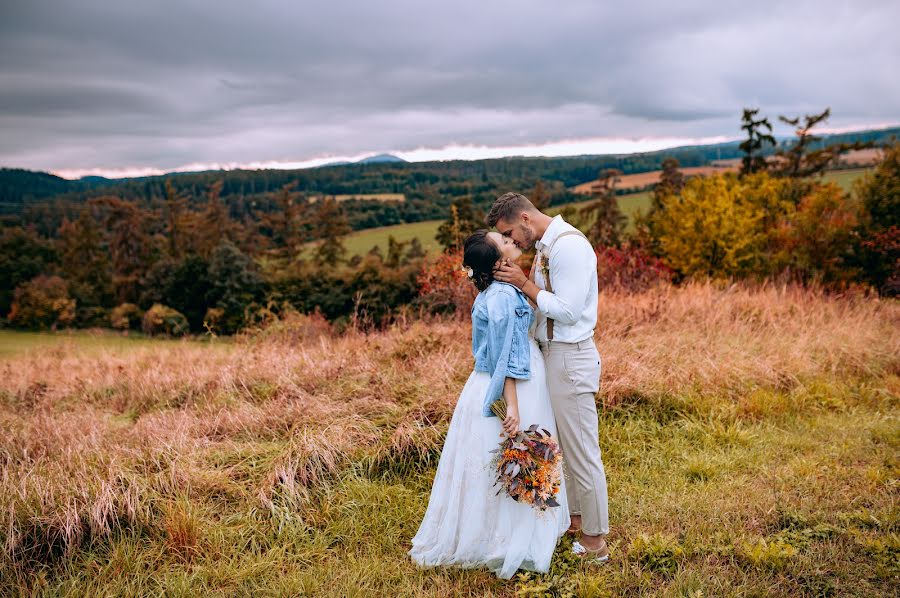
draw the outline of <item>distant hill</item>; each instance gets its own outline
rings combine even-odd
[[[358,164],[392,163],[406,163],[407,161],[403,159],[393,155],[389,154],[380,154],[357,161]]]
[[[353,162],[344,160],[326,163],[315,168],[322,168],[355,164],[367,164],[390,163],[406,163],[406,160],[390,154],[377,154],[379,155],[372,156]]]

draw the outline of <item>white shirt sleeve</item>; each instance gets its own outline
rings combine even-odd
[[[583,310],[591,281],[588,268],[596,268],[596,255],[590,244],[579,235],[571,235],[557,240],[549,257],[551,284],[554,292],[540,290],[537,296],[537,307],[543,315],[565,325],[574,325],[579,319]]]

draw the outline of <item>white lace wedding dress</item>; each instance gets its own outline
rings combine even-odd
[[[497,495],[496,477],[489,464],[500,441],[501,426],[499,418],[482,416],[483,399],[491,377],[488,373],[473,371],[462,390],[450,424],[437,469],[426,513],[418,531],[412,541],[411,557],[420,566],[486,567],[505,579],[512,577],[519,568],[547,573],[557,541],[570,524],[564,480],[557,499],[561,506],[541,511],[512,499],[503,492]],[[544,359],[535,341],[530,337],[530,379],[517,381],[517,394],[522,429],[536,423],[558,438],[545,375]]]

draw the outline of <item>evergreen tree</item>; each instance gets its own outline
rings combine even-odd
[[[80,307],[99,306],[112,306],[113,294],[111,267],[108,251],[104,246],[102,234],[92,215],[90,206],[84,206],[75,222],[65,220],[59,230],[61,265],[69,284],[69,291]]]
[[[550,203],[550,196],[545,190],[543,181],[539,179],[536,183],[531,197],[529,198],[532,203],[537,209],[542,211],[548,207]]]
[[[175,259],[179,259],[184,255],[187,245],[186,230],[188,226],[187,199],[185,194],[176,190],[171,180],[167,179],[165,183],[165,200],[166,230],[169,254]]]
[[[388,268],[395,268],[399,266],[404,262],[403,258],[408,242],[399,242],[391,235],[388,236],[388,247],[387,256],[384,263]]]
[[[477,230],[484,227],[484,215],[480,210],[476,212],[473,206],[471,197],[467,195],[452,201],[450,218],[440,225],[435,238],[447,249],[461,250],[465,239],[471,234]]]
[[[351,230],[344,213],[337,201],[332,198],[327,198],[318,202],[315,219],[315,225],[318,238],[322,239],[315,251],[315,256],[320,265],[336,265],[344,259],[347,251],[343,243],[343,237]]]
[[[826,108],[822,113],[811,115],[805,115],[802,126],[800,117],[790,118],[780,115],[779,120],[795,128],[796,139],[787,150],[782,149],[777,152],[779,160],[771,170],[776,176],[783,176],[796,179],[810,177],[823,174],[830,165],[836,162],[841,154],[847,151],[872,147],[872,142],[837,143],[824,146],[821,137],[813,134],[812,130],[821,123],[826,121],[830,115],[830,108]],[[821,147],[817,150],[813,149],[818,142]]]
[[[200,228],[195,232],[198,242],[197,251],[201,256],[208,257],[216,246],[223,241],[237,242],[237,225],[230,217],[227,206],[221,198],[221,194],[224,182],[220,179],[210,185],[207,191],[207,200],[205,209],[198,223]]]
[[[260,300],[264,292],[264,283],[256,268],[252,259],[229,242],[223,242],[212,253],[209,266],[210,289],[206,299],[208,305],[212,305],[223,311],[218,323],[222,333],[229,334],[234,333],[243,326],[247,309],[256,301]]]
[[[661,209],[666,197],[680,194],[685,184],[685,177],[680,169],[680,164],[676,158],[666,158],[662,164],[662,171],[660,179],[655,188],[652,195],[652,208],[655,210]]]
[[[751,174],[758,171],[766,169],[767,165],[764,153],[768,147],[776,146],[776,141],[772,134],[772,127],[767,118],[755,119],[760,109],[744,109],[741,129],[747,131],[747,139],[738,146],[744,154],[741,171],[742,175]],[[768,134],[762,131],[767,130]]]
[[[601,173],[600,177],[592,189],[592,196],[597,199],[579,210],[579,215],[589,222],[590,226],[586,234],[588,238],[594,246],[602,247],[619,246],[622,242],[627,219],[618,206],[618,201],[615,188],[622,172],[615,169],[609,169]]]
[[[89,205],[94,206],[104,215],[103,227],[108,233],[107,245],[110,253],[115,293],[117,303],[136,303],[140,292],[140,278],[152,263],[153,248],[151,239],[146,229],[148,214],[139,208],[135,203],[109,196],[90,200]]]
[[[426,253],[418,237],[414,237],[411,241],[406,257],[406,261],[411,261],[425,257]]]
[[[305,200],[301,194],[293,190],[297,184],[295,180],[282,186],[273,196],[275,207],[273,211],[261,214],[261,221],[264,227],[271,231],[271,240],[274,246],[282,251],[286,256],[291,257],[296,255],[304,241],[303,234],[310,226],[306,215]]]

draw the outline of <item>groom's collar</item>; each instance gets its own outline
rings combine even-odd
[[[544,247],[549,247],[560,233],[562,232],[565,222],[561,215],[556,215],[551,221],[540,240],[537,241],[535,245],[538,250],[543,250]]]

